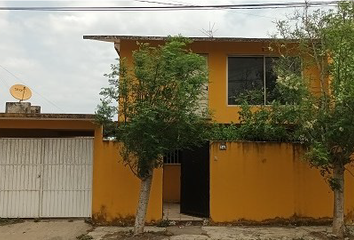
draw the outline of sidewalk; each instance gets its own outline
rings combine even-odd
[[[7,220],[5,219],[1,219],[0,224],[0,240],[76,240],[76,237],[82,234],[85,234],[92,229],[92,226],[86,223],[82,220],[54,219],[30,220],[14,220],[14,223],[5,224]]]
[[[274,227],[270,226],[262,227],[246,227],[239,226],[235,227],[213,226],[171,226],[166,228],[150,227],[146,227],[144,232],[149,232],[142,236],[132,238],[131,235],[132,228],[114,227],[96,227],[93,231],[88,234],[94,240],[111,240],[115,239],[150,240],[229,240],[233,240],[237,239],[248,240],[296,240],[335,239],[331,233],[331,226],[281,227]]]
[[[332,240],[336,239],[331,234],[331,226],[308,226],[304,227],[286,226],[282,227],[270,226],[255,227],[251,226],[189,226],[190,222],[183,223],[185,225],[171,226],[165,228],[155,227],[146,227],[143,235],[136,237],[132,237],[132,227],[95,227],[88,224],[82,220],[58,219],[30,220],[21,220],[13,222],[8,222],[5,218],[0,225],[0,240],[124,240],[220,240],[318,240]],[[354,236],[354,226],[350,226],[351,235]],[[346,240],[354,239],[354,238],[346,238]]]

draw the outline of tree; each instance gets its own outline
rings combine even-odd
[[[105,133],[111,133],[115,138],[124,144],[121,153],[124,162],[141,181],[141,187],[136,215],[134,233],[139,234],[143,233],[153,174],[153,169],[160,167],[163,163],[163,156],[174,150],[186,148],[201,143],[207,137],[208,113],[205,106],[201,106],[203,88],[208,79],[205,61],[203,57],[188,50],[187,47],[190,41],[181,37],[172,37],[167,40],[165,45],[153,47],[145,43],[138,44],[139,49],[133,52],[133,64],[131,70],[122,59],[120,67],[112,65],[110,74],[106,75],[109,79],[110,87],[104,88],[101,94],[103,98],[97,112],[99,121],[109,128]],[[112,124],[112,116],[118,111],[118,124]],[[118,101],[119,108],[111,105],[112,101]]]
[[[278,96],[272,103],[272,107],[263,107],[252,112],[246,100],[242,106],[240,114],[241,125],[238,129],[240,138],[248,138],[268,140],[295,141],[301,142],[307,149],[306,157],[313,166],[317,167],[328,182],[334,194],[333,233],[340,237],[344,235],[344,174],[346,167],[353,161],[352,156],[354,149],[354,40],[354,2],[340,2],[335,10],[324,12],[318,10],[310,13],[306,8],[303,14],[296,14],[295,18],[290,21],[278,21],[278,28],[281,39],[274,45],[269,48],[273,51],[277,51],[280,57],[275,66],[275,71],[278,76],[274,95]],[[301,60],[301,71],[294,67]]]
[[[333,233],[341,237],[344,233],[344,172],[348,164],[352,161],[351,157],[354,151],[354,117],[353,113],[354,103],[354,2],[341,2],[335,11],[323,12],[317,11],[311,14],[305,12],[293,31],[289,31],[284,22],[278,24],[282,37],[300,39],[298,55],[303,59],[306,67],[315,67],[318,73],[319,86],[318,97],[302,99],[303,103],[308,105],[305,124],[306,128],[301,129],[304,134],[304,142],[310,147],[307,156],[313,165],[321,169],[322,173],[325,174],[334,193]],[[312,78],[309,83],[316,80]]]

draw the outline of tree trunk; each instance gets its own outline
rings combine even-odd
[[[335,163],[334,167],[333,176],[337,186],[334,190],[334,203],[333,224],[333,228],[332,230],[335,235],[341,238],[343,237],[344,233],[344,167],[339,163]]]
[[[141,185],[140,189],[138,205],[136,213],[134,228],[134,235],[142,234],[144,232],[144,228],[148,203],[149,203],[150,191],[152,183],[153,173],[151,172],[148,177],[145,178],[141,180]]]

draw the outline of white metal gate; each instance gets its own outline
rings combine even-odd
[[[91,217],[92,167],[93,157],[93,138],[50,138],[34,139],[0,138],[0,218],[26,218],[49,217]]]

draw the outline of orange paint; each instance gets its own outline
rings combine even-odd
[[[166,164],[163,168],[163,202],[178,203],[180,202],[180,189],[181,165],[171,164],[173,165]]]
[[[122,158],[119,153],[120,143],[109,141],[102,141],[101,136],[95,136],[95,158],[93,176],[93,198],[92,207],[93,217],[100,221],[103,223],[115,222],[122,219],[129,218],[135,215],[138,201],[138,196],[140,188],[140,181],[131,171],[128,167],[123,165]],[[147,222],[156,221],[162,219],[162,169],[158,169],[154,171],[153,181],[147,215]]]
[[[261,221],[274,218],[309,217],[314,219],[332,217],[333,207],[333,193],[316,168],[310,168],[308,163],[301,159],[302,153],[298,146],[288,143],[242,142],[227,143],[227,150],[223,151],[219,150],[218,143],[211,144],[210,163],[210,201],[211,219],[215,222],[231,222],[241,220]],[[354,177],[346,174],[346,188],[345,192],[346,200],[345,209],[347,214],[354,210],[353,191]]]

